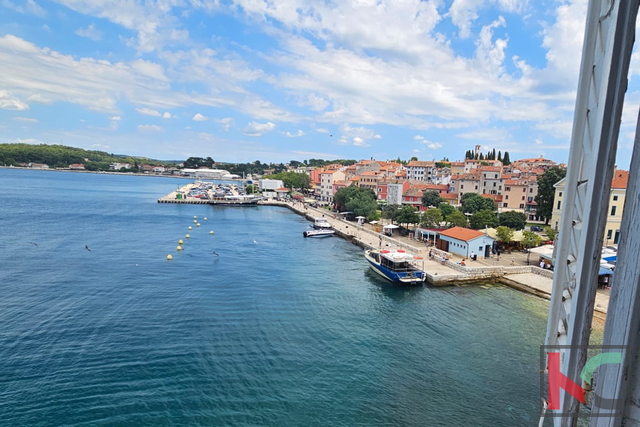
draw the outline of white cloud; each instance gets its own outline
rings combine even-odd
[[[165,130],[160,126],[154,125],[138,125],[136,129],[140,132],[161,132]]]
[[[276,128],[275,124],[271,122],[263,123],[265,124],[254,122],[250,122],[243,130],[244,135],[251,136],[262,136],[272,131]]]
[[[92,22],[87,28],[81,28],[77,29],[75,33],[79,36],[83,37],[88,38],[94,41],[98,41],[102,39],[102,32],[95,28],[95,26]]]
[[[425,138],[423,136],[419,135],[415,135],[413,139],[416,141],[423,141]]]
[[[363,138],[359,137],[353,137],[352,140],[353,140],[353,144],[354,146],[367,147],[370,145],[368,144],[367,144]]]
[[[40,122],[38,120],[34,118],[20,117],[14,117],[12,120],[28,123],[36,123]]]
[[[0,90],[0,109],[13,110],[20,111],[29,109],[29,105],[22,101],[16,97],[11,96],[6,90]]]
[[[171,80],[167,77],[163,66],[155,62],[138,59],[127,62],[112,62],[90,58],[75,58],[47,48],[40,48],[32,43],[11,35],[0,36],[0,63],[5,64],[0,75],[0,87],[7,91],[25,96],[27,101],[48,104],[56,102],[67,102],[100,112],[119,113],[117,104],[126,101],[139,105],[151,105],[167,109],[193,105],[212,106],[230,105],[232,102],[219,95],[171,90]]]
[[[18,5],[9,0],[2,0],[1,4],[5,7],[13,10],[20,13],[27,14],[32,14],[42,18],[46,16],[45,10],[41,7],[33,0],[28,0],[22,5]]]
[[[196,113],[192,118],[193,122],[194,121],[200,122],[205,121],[209,119],[203,115],[199,113]]]
[[[162,115],[160,112],[152,109],[146,108],[136,108],[136,111],[141,114],[144,115],[157,117],[161,117]]]
[[[229,130],[234,124],[234,119],[232,118],[224,118],[220,119],[217,119],[216,122],[220,124],[225,131],[229,131]]]
[[[428,141],[429,140],[425,140],[420,142],[427,145],[426,146],[430,149],[437,149],[442,148],[443,145],[441,143]]]
[[[120,121],[121,119],[121,117],[119,116],[113,116],[109,119],[112,121]]]
[[[302,130],[298,130],[295,134],[290,133],[292,132],[287,131],[285,134],[286,136],[290,138],[301,137],[305,135],[305,134]]]
[[[174,117],[170,112],[164,112],[162,116],[163,119],[170,119]]]

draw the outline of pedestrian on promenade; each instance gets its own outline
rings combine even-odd
[[[514,266],[515,264],[515,259],[512,255],[511,260],[511,265]]]
[[[382,236],[379,236],[379,248],[383,247],[382,246]]]

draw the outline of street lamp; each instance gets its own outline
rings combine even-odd
[[[530,238],[528,240],[528,248],[527,261],[527,265],[530,265],[530,251],[532,244],[533,240],[534,239]]]

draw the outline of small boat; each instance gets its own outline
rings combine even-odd
[[[308,230],[303,232],[303,236],[306,237],[329,237],[334,235],[335,234],[335,230],[331,229],[315,229],[311,230]]]
[[[315,218],[313,226],[314,229],[319,230],[327,229],[331,230],[332,228],[331,224],[330,224],[326,218]]]
[[[417,265],[423,258],[420,256],[409,253],[403,250],[381,250],[373,249],[365,251],[365,257],[374,271],[391,282],[398,284],[419,284],[425,281],[426,275],[422,268]]]

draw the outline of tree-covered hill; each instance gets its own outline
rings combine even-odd
[[[128,163],[134,166],[137,164],[160,164],[164,162],[154,161],[147,158],[116,155],[101,151],[89,150],[61,145],[47,145],[43,144],[39,145],[23,144],[17,144],[0,144],[0,165],[11,166],[16,166],[27,163],[43,163],[53,168],[65,168],[72,164],[80,163],[85,164],[90,163],[104,165],[108,165],[115,162],[122,163]]]

